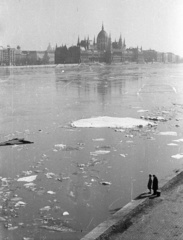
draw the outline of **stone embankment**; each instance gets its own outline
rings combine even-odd
[[[50,64],[46,65],[31,65],[15,66],[11,65],[13,66],[0,66],[1,69],[5,68],[14,69],[20,69],[24,68],[23,69],[29,68],[33,69],[31,68],[59,68],[68,67],[79,66],[79,64]]]
[[[161,192],[161,197],[153,197],[146,193],[140,195],[102,223],[81,239],[82,240],[102,240],[106,239],[111,240],[121,240],[119,239],[128,240],[142,240],[149,239],[153,240],[162,239],[183,239],[183,180],[183,169],[177,171],[173,174],[165,179],[161,180],[159,185]]]

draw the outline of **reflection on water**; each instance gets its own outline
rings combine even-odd
[[[113,210],[123,206],[134,198],[140,193],[146,191],[148,173],[156,174],[160,179],[182,165],[182,159],[173,159],[171,156],[182,152],[181,143],[172,146],[173,140],[182,138],[183,120],[182,122],[183,86],[182,82],[183,70],[182,65],[108,65],[96,64],[50,69],[0,69],[0,104],[1,142],[16,137],[23,137],[35,143],[31,145],[1,147],[0,165],[1,189],[1,211],[3,235],[4,238],[16,240],[26,237],[33,237],[33,239],[79,239],[98,224],[106,219]],[[157,127],[129,129],[87,129],[71,128],[70,123],[81,118],[89,118],[98,116],[125,117],[160,116],[167,120],[162,122],[157,122]],[[21,182],[17,182],[17,178],[37,174],[36,180],[28,187]],[[170,131],[177,132],[178,136],[173,136],[157,133]],[[23,201],[26,205],[16,208],[15,204],[19,201]],[[102,182],[112,183],[104,186]],[[106,154],[96,154],[102,152]]]

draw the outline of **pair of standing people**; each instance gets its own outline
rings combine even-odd
[[[158,185],[158,178],[154,175],[153,174],[153,179],[152,180],[152,175],[150,174],[149,173],[149,178],[147,188],[148,186],[149,192],[151,195],[151,190],[153,190],[153,195],[157,195]]]

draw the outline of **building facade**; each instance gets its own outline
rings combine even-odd
[[[56,48],[55,53],[55,64],[62,63],[74,63],[72,62],[79,63],[97,62],[116,63],[125,63],[129,62],[142,63],[151,63],[156,62],[171,63],[175,63],[180,62],[180,57],[174,54],[170,53],[164,53],[149,49],[150,50],[142,50],[142,46],[141,48],[135,47],[137,48],[126,48],[125,38],[124,40],[120,34],[119,40],[112,42],[111,35],[106,32],[102,23],[101,31],[98,33],[97,38],[92,40],[88,37],[81,40],[78,36],[77,46],[75,46],[78,50],[73,53],[68,47],[64,46]]]
[[[10,48],[9,45],[7,48],[3,49],[3,65],[5,65],[9,66],[14,65],[15,59],[15,50],[14,48]]]

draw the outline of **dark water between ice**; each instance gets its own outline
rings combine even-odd
[[[15,146],[0,147],[0,173],[1,181],[0,194],[1,198],[0,205],[0,239],[19,240],[25,238],[38,239],[79,239],[107,218],[113,210],[122,207],[146,189],[148,174],[153,173],[160,179],[169,174],[175,169],[182,167],[183,158],[177,159],[171,156],[183,153],[183,143],[172,141],[183,138],[183,65],[107,65],[96,65],[50,69],[0,69],[0,142],[17,137],[21,137],[34,142],[34,144]],[[69,124],[73,121],[83,118],[102,116],[139,118],[150,115],[165,117],[166,122],[158,122],[157,127],[132,130],[118,132],[113,129],[107,128],[71,128]],[[38,175],[33,186],[26,187],[24,182],[16,182],[20,177]],[[178,136],[164,135],[158,135],[161,132],[173,132]],[[105,150],[107,154],[92,155],[97,150]],[[24,206],[16,205],[20,201],[24,202]],[[112,184],[102,185],[103,180]],[[175,143],[178,145],[172,146],[166,144]],[[45,228],[51,227],[54,231]]]

